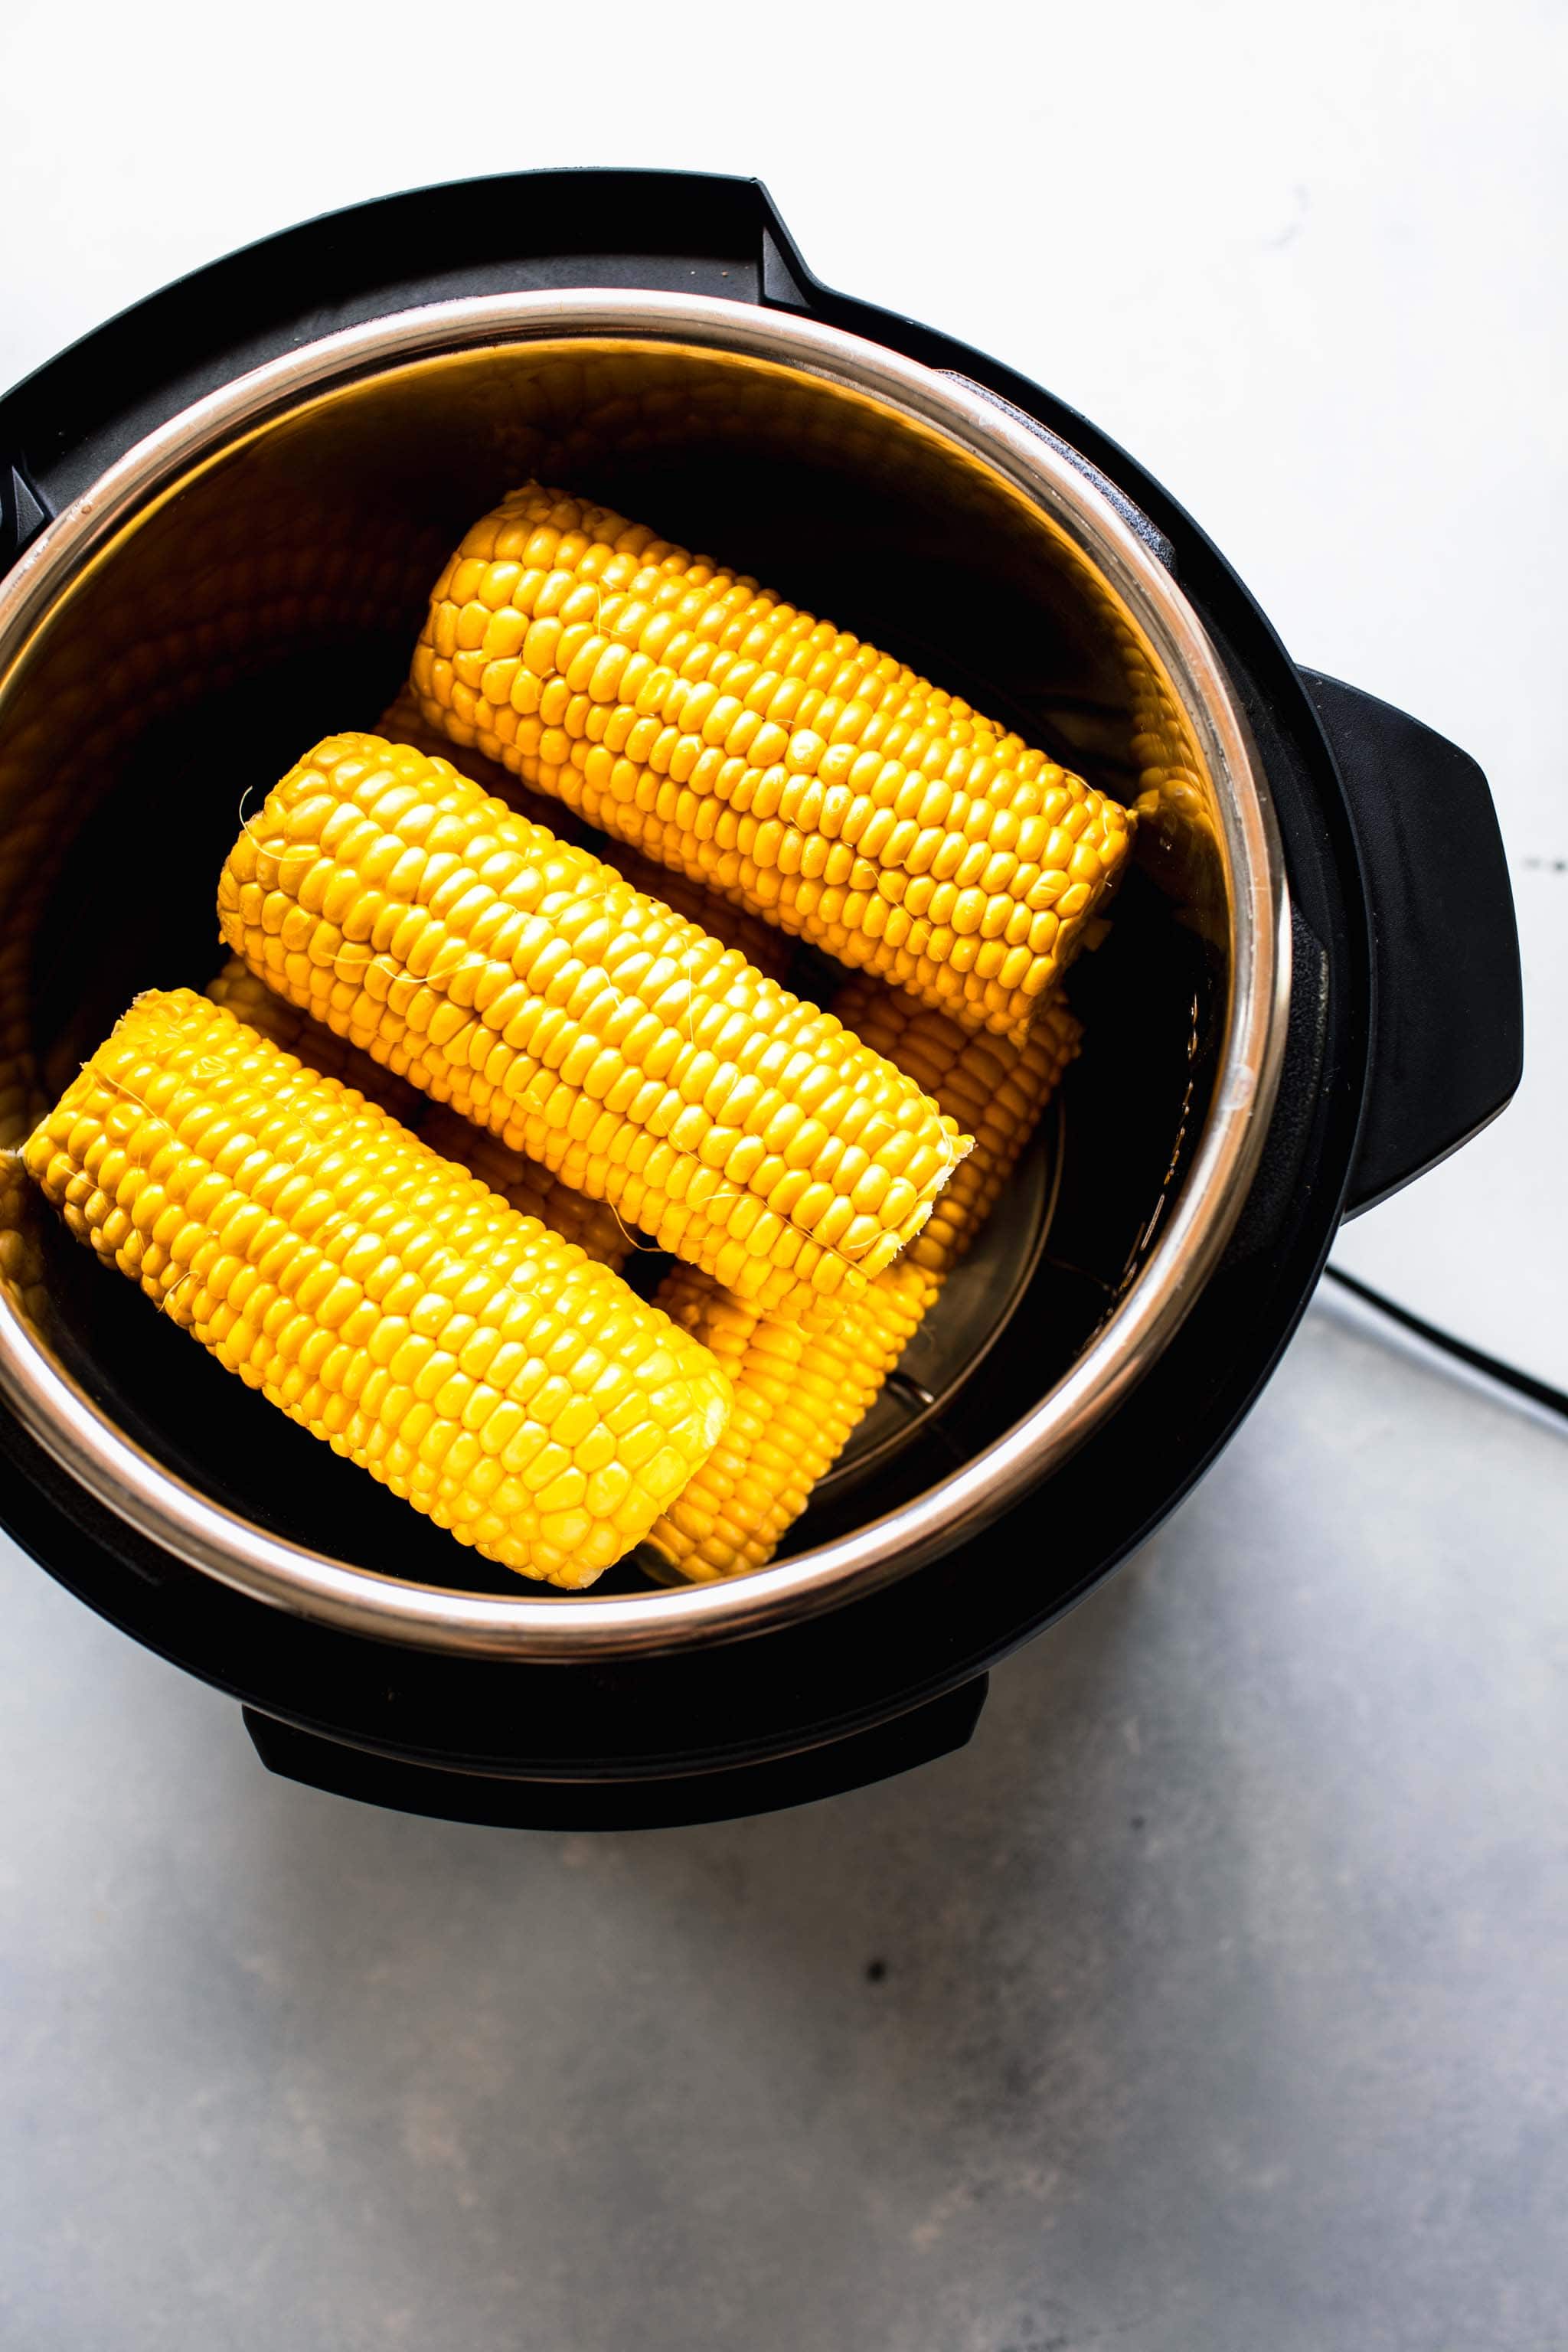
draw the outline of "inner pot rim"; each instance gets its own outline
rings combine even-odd
[[[0,704],[14,664],[62,592],[121,530],[193,474],[303,401],[389,369],[477,348],[594,340],[744,355],[876,400],[996,475],[1079,548],[1142,634],[1176,691],[1214,786],[1231,909],[1230,986],[1214,1095],[1199,1145],[1164,1232],[1113,1314],[1053,1389],[980,1454],[910,1501],[852,1533],[740,1579],[642,1595],[500,1596],[412,1583],[292,1545],[208,1499],[116,1430],[0,1290],[0,1391],[25,1428],[97,1501],[185,1563],[277,1608],[375,1638],[450,1652],[560,1662],[679,1648],[739,1637],[845,1602],[909,1572],[985,1527],[1075,1450],[1156,1359],[1203,1288],[1238,1216],[1267,1130],[1282,1063],[1289,985],[1288,898],[1278,832],[1250,734],[1205,630],[1175,583],[1095,485],[1046,439],[978,391],[865,340],[794,315],[706,298],[593,289],[467,299],[389,316],[306,346],[213,393],[134,446],[37,539],[0,585]]]

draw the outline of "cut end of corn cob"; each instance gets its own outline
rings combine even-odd
[[[458,1538],[509,1569],[568,1588],[583,1588],[633,1546],[680,1490],[720,1435],[731,1404],[729,1385],[710,1354],[603,1267],[443,1160],[364,1097],[312,1071],[208,998],[180,991],[141,997],[25,1146],[26,1167],[79,1238],[116,1265],[246,1383]]]
[[[473,527],[437,582],[410,680],[424,718],[649,857],[975,1028],[1021,1034],[1079,944],[1084,925],[1114,886],[1127,856],[1133,819],[1121,805],[892,659],[611,511],[531,482]]]
[[[801,1003],[704,931],[634,890],[616,872],[487,796],[447,762],[364,734],[328,738],[280,782],[234,845],[219,882],[218,912],[225,940],[273,990],[418,1087],[769,1312],[825,1314],[836,1296],[855,1296],[917,1233],[970,1141],[913,1083],[816,1007]]]

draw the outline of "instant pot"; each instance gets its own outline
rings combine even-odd
[[[1339,1223],[1421,1174],[1504,1107],[1521,1068],[1519,955],[1503,854],[1485,779],[1470,759],[1408,716],[1291,662],[1235,572],[1139,464],[1046,392],[943,335],[820,286],[756,183],[683,174],[577,171],[436,188],[350,210],[269,240],[157,294],[61,355],[0,403],[0,1518],[41,1565],[127,1633],[237,1697],[263,1761],[319,1788],[458,1820],[558,1827],[658,1824],[764,1810],[868,1781],[961,1745],[975,1724],[991,1664],[1057,1617],[1148,1536],[1206,1468],[1256,1398],[1310,1297]],[[400,684],[437,571],[469,522],[530,474],[602,500],[738,565],[964,695],[1141,809],[1137,857],[1104,938],[1070,975],[1086,1047],[973,1260],[773,1566],[734,1581],[670,1590],[635,1556],[586,1595],[554,1594],[493,1572],[244,1390],[39,1213],[14,1149],[140,987],[203,984],[220,962],[212,894],[240,813],[319,734],[372,723]],[[832,977],[803,950],[795,984],[816,994]]]

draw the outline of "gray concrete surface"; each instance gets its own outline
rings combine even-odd
[[[1567,1445],[1555,1434],[1380,1347],[1317,1310],[1230,1454],[1156,1543],[1068,1622],[1003,1669],[973,1749],[900,1782],[763,1822],[638,1836],[521,1836],[379,1815],[268,1780],[226,1703],[133,1648],[12,1553],[3,1564],[9,1699],[1,1726],[4,2062],[0,2340],[7,2352],[255,2352],[417,2346],[443,2352],[649,2352],[865,2346],[879,2352],[1544,2352],[1568,2342]]]

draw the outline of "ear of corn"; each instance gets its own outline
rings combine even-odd
[[[790,940],[708,887],[707,877],[658,865],[618,841],[611,840],[575,820],[563,803],[527,790],[509,770],[471,746],[459,745],[425,713],[411,687],[405,685],[373,730],[392,743],[411,745],[431,756],[446,759],[483,791],[561,838],[588,848],[620,873],[634,888],[703,929],[727,947],[738,949],[759,972],[784,983],[795,957]]]
[[[976,1133],[975,1146],[904,1256],[873,1280],[828,1330],[810,1332],[760,1312],[691,1268],[676,1268],[659,1287],[656,1300],[686,1329],[710,1347],[731,1382],[735,1405],[722,1438],[680,1496],[650,1530],[649,1548],[677,1580],[700,1581],[763,1567],[874,1402],[952,1269],[975,1238],[1080,1041],[1080,1024],[1059,1001],[1047,1004],[1022,1044],[971,1037],[941,1014],[872,982],[856,980],[834,998],[834,1012],[887,1054]]]
[[[575,1588],[585,1585],[636,1542],[713,1445],[728,1415],[730,1391],[711,1355],[598,1265],[432,1152],[375,1106],[310,1071],[206,998],[184,991],[140,998],[25,1147],[26,1166],[76,1235],[120,1268],[249,1386],[485,1556],[525,1575]]]
[[[679,1325],[711,1349],[731,1382],[735,1400],[730,1422],[712,1454],[650,1531],[649,1547],[687,1581],[704,1581],[764,1566],[878,1395],[940,1288],[940,1278],[905,1260],[879,1276],[827,1330],[813,1334],[757,1313],[695,1269],[677,1268],[659,1287],[657,1300]]]
[[[973,1027],[1019,1034],[1077,949],[1084,925],[1120,876],[1132,820],[1118,803],[873,648],[604,509],[530,483],[473,528],[437,583],[411,679],[425,717],[616,837]]]
[[[908,1078],[824,1014],[752,971],[740,955],[634,890],[605,865],[517,816],[444,762],[371,736],[329,738],[281,782],[234,845],[219,882],[219,918],[226,940],[271,988],[424,1089],[769,1312],[831,1314],[834,1297],[856,1296],[918,1231],[969,1141]]]

